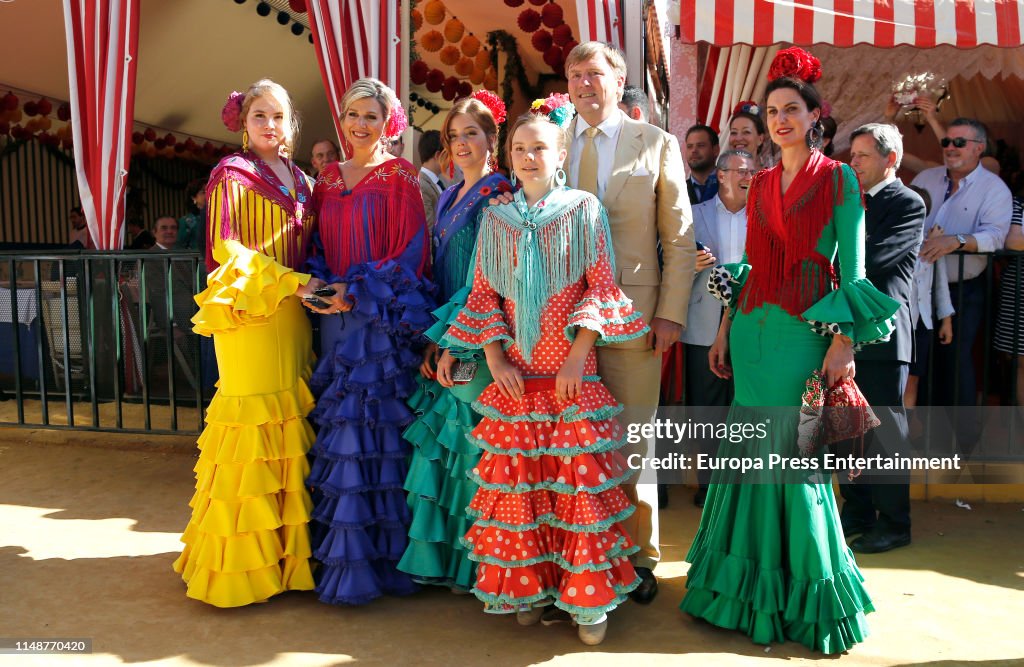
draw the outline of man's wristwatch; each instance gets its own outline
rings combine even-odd
[[[962,234],[956,234],[955,237],[959,244],[957,250],[960,250],[964,248],[966,244],[966,237]]]

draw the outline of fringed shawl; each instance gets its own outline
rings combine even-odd
[[[411,164],[399,157],[375,167],[357,183],[350,187],[344,182],[339,163],[332,163],[323,169],[317,182],[314,197],[319,232],[328,266],[335,275],[344,276],[352,266],[373,261],[376,269],[389,260],[397,260],[412,244],[418,234],[424,235],[420,250],[408,268],[421,277],[429,271],[429,244],[425,242],[426,228],[425,215],[417,176]]]
[[[445,190],[440,196],[437,207],[437,221],[434,227],[434,260],[433,265],[435,282],[440,286],[443,300],[447,300],[457,291],[466,285],[472,274],[473,250],[478,224],[482,210],[488,206],[490,198],[501,192],[510,192],[512,188],[508,180],[501,174],[493,173],[481,178],[462,199],[454,202],[463,183],[456,184]]]
[[[294,196],[264,161],[251,151],[243,151],[222,159],[214,169],[207,184],[207,214],[212,236],[215,231],[213,226],[218,218],[220,223],[219,234],[222,240],[237,240],[248,248],[268,255],[289,268],[299,268],[303,263],[308,242],[312,194],[308,179],[294,163],[284,158],[281,159],[291,171],[296,189]],[[206,243],[206,261],[208,269],[212,272],[221,262],[214,257],[216,243]],[[222,194],[217,202],[213,196],[218,186],[222,186]],[[272,207],[279,207],[281,214],[276,214]]]
[[[782,167],[781,163],[757,175],[751,185],[748,197],[748,230],[745,248],[751,273],[742,290],[739,301],[742,312],[748,313],[765,303],[776,303],[788,313],[797,317],[835,287],[836,276],[829,259],[815,251],[823,230],[833,217],[833,207],[842,203],[843,189],[841,164],[814,150],[783,196],[781,183]]]
[[[570,285],[580,280],[588,269],[604,254],[614,266],[610,234],[605,209],[595,197],[587,192],[560,187],[552,191],[532,207],[528,207],[522,191],[516,193],[513,202],[486,209],[477,240],[478,263],[485,277],[496,292],[515,304],[515,339],[525,361],[530,362],[533,348],[540,337],[540,318],[549,300]]]

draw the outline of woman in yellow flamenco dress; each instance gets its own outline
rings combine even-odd
[[[208,186],[208,288],[195,298],[200,308],[193,320],[196,333],[213,336],[220,375],[219,387],[208,409],[205,428],[198,441],[199,451],[191,518],[181,539],[186,545],[173,567],[187,583],[187,596],[221,607],[234,607],[263,601],[285,590],[313,590],[308,523],[312,506],[304,481],[309,469],[306,454],[315,436],[306,418],[315,404],[307,384],[312,360],[310,324],[299,302],[323,283],[294,269],[302,265],[311,231],[311,190],[305,175],[282,154],[289,153],[295,133],[295,116],[286,90],[270,80],[253,83],[246,93],[232,93],[221,117],[233,132],[244,128],[242,152],[224,158],[213,171]]]

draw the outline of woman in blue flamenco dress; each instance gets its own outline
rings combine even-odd
[[[406,547],[410,516],[403,491],[410,451],[400,434],[414,417],[404,402],[415,389],[413,375],[421,360],[417,346],[430,321],[432,286],[426,277],[429,261],[425,215],[413,165],[387,154],[382,141],[399,135],[406,125],[404,113],[393,92],[376,79],[360,79],[343,96],[341,125],[350,160],[325,166],[313,191],[318,220],[313,253],[306,269],[336,291],[334,295],[321,297],[326,307],[306,306],[321,314],[322,354],[310,383],[318,402],[310,418],[319,426],[308,483],[314,493],[311,532],[314,559],[321,564],[316,574],[316,591],[323,602],[348,605],[364,604],[384,594],[405,596],[417,588],[410,578],[395,568]]]
[[[874,288],[864,275],[864,214],[857,178],[849,167],[826,157],[819,151],[821,98],[812,84],[821,75],[818,60],[802,49],[787,49],[778,55],[770,71],[766,107],[770,137],[781,149],[781,163],[756,175],[748,195],[748,231],[744,263],[717,267],[708,288],[731,306],[708,357],[715,374],[735,377],[735,397],[728,424],[766,424],[766,436],[721,441],[719,459],[746,457],[763,462],[766,470],[742,476],[727,469],[714,471],[698,531],[686,559],[690,564],[682,610],[715,626],[742,631],[760,644],[793,640],[824,654],[842,653],[868,636],[865,614],[874,610],[859,570],[845,541],[828,473],[823,474],[823,451],[803,455],[798,444],[799,407],[808,375],[820,368],[830,385],[854,374],[854,347],[888,338],[898,304]],[[770,454],[816,464],[819,470],[787,472],[769,466]],[[838,281],[832,263],[838,253],[841,277]]]
[[[505,118],[504,103],[490,91],[480,91],[455,103],[442,125],[443,162],[459,166],[465,179],[447,189],[438,200],[438,220],[433,237],[434,254],[433,277],[439,288],[439,301],[446,304],[433,313],[437,321],[426,333],[429,341],[420,370],[419,387],[408,403],[418,417],[402,434],[414,446],[406,488],[412,521],[409,531],[409,544],[398,566],[418,583],[445,586],[456,592],[469,592],[475,583],[476,567],[460,540],[473,522],[466,511],[477,488],[468,475],[480,459],[480,449],[466,437],[481,419],[470,406],[492,379],[478,351],[444,351],[471,361],[476,355],[477,372],[470,382],[453,384],[446,374],[447,364],[436,370],[439,353],[437,344],[465,303],[469,293],[474,246],[483,210],[495,194],[512,190],[507,178],[494,172],[498,126]]]

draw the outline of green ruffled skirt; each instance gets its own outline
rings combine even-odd
[[[727,469],[714,471],[698,532],[686,559],[690,564],[682,610],[718,626],[742,631],[758,644],[792,640],[823,653],[843,652],[869,635],[864,615],[874,609],[844,537],[829,477],[811,472],[781,472],[778,465],[768,466],[771,453],[799,460],[797,440],[798,406],[807,376],[821,365],[830,340],[812,333],[808,325],[770,304],[745,315],[737,312],[731,331],[730,344],[737,396],[729,415],[729,424],[764,424],[764,437],[723,439],[718,452],[719,461],[739,457],[761,461],[766,470],[742,477]]]

